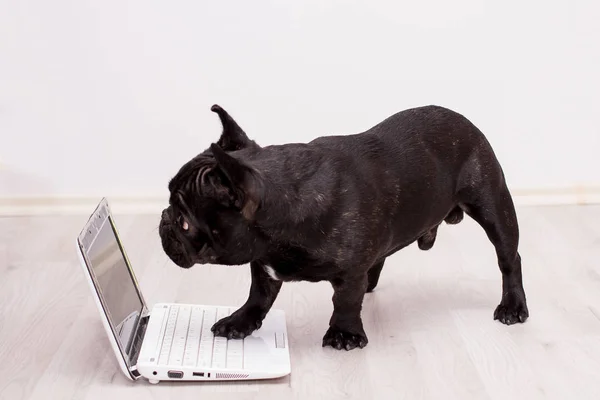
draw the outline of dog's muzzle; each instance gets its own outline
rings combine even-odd
[[[160,236],[163,249],[169,258],[177,265],[182,268],[191,268],[195,263],[186,250],[185,246],[177,236],[175,230],[177,228],[172,221],[168,209],[164,209],[161,215],[161,220],[159,224],[159,236]]]

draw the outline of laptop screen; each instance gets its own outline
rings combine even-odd
[[[105,219],[87,253],[88,260],[101,292],[106,313],[111,324],[115,328],[121,347],[126,353],[130,355],[130,343],[140,315],[143,309],[143,303],[138,294],[135,283],[131,275],[120,244],[115,233],[114,224],[110,216]]]

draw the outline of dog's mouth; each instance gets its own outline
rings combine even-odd
[[[179,258],[180,259],[176,259],[172,257],[170,257],[173,262],[180,267],[184,269],[188,269],[195,265],[196,263],[188,259],[186,260]]]
[[[163,249],[169,258],[178,266],[182,268],[187,269],[191,268],[196,262],[188,253],[182,243],[175,240],[169,239],[162,239]]]
[[[196,258],[197,260],[196,262],[200,264],[206,264],[211,263],[213,264],[217,262],[217,258],[213,250],[209,247],[207,243],[205,243],[201,249],[197,254]]]
[[[166,221],[162,218],[159,227],[159,235],[161,239],[161,243],[164,251],[169,258],[178,266],[185,269],[189,269],[197,262],[196,258],[192,256],[194,253],[189,251],[183,241],[179,239],[172,225],[169,221]]]
[[[176,231],[177,228],[168,220],[162,219],[159,226],[159,232],[163,249],[169,258],[178,266],[185,269],[189,269],[196,264],[213,264],[218,262],[217,257],[214,250],[205,242],[198,251],[186,238],[181,237]]]

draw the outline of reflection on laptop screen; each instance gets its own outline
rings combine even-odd
[[[122,349],[129,353],[130,340],[143,306],[142,302],[138,295],[135,285],[118,242],[112,226],[111,219],[107,217],[96,238],[87,254],[92,269],[102,293],[109,320],[118,334]]]

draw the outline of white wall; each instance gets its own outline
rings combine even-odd
[[[213,103],[221,103],[259,144],[305,141],[321,135],[359,132],[402,109],[431,103],[447,106],[464,114],[485,132],[498,154],[512,189],[533,189],[600,186],[599,130],[600,92],[600,3],[592,1],[481,1],[477,0],[381,1],[244,1],[2,0],[0,18],[0,197],[166,196],[166,183],[179,166],[218,138],[221,129],[216,116],[208,110]]]

